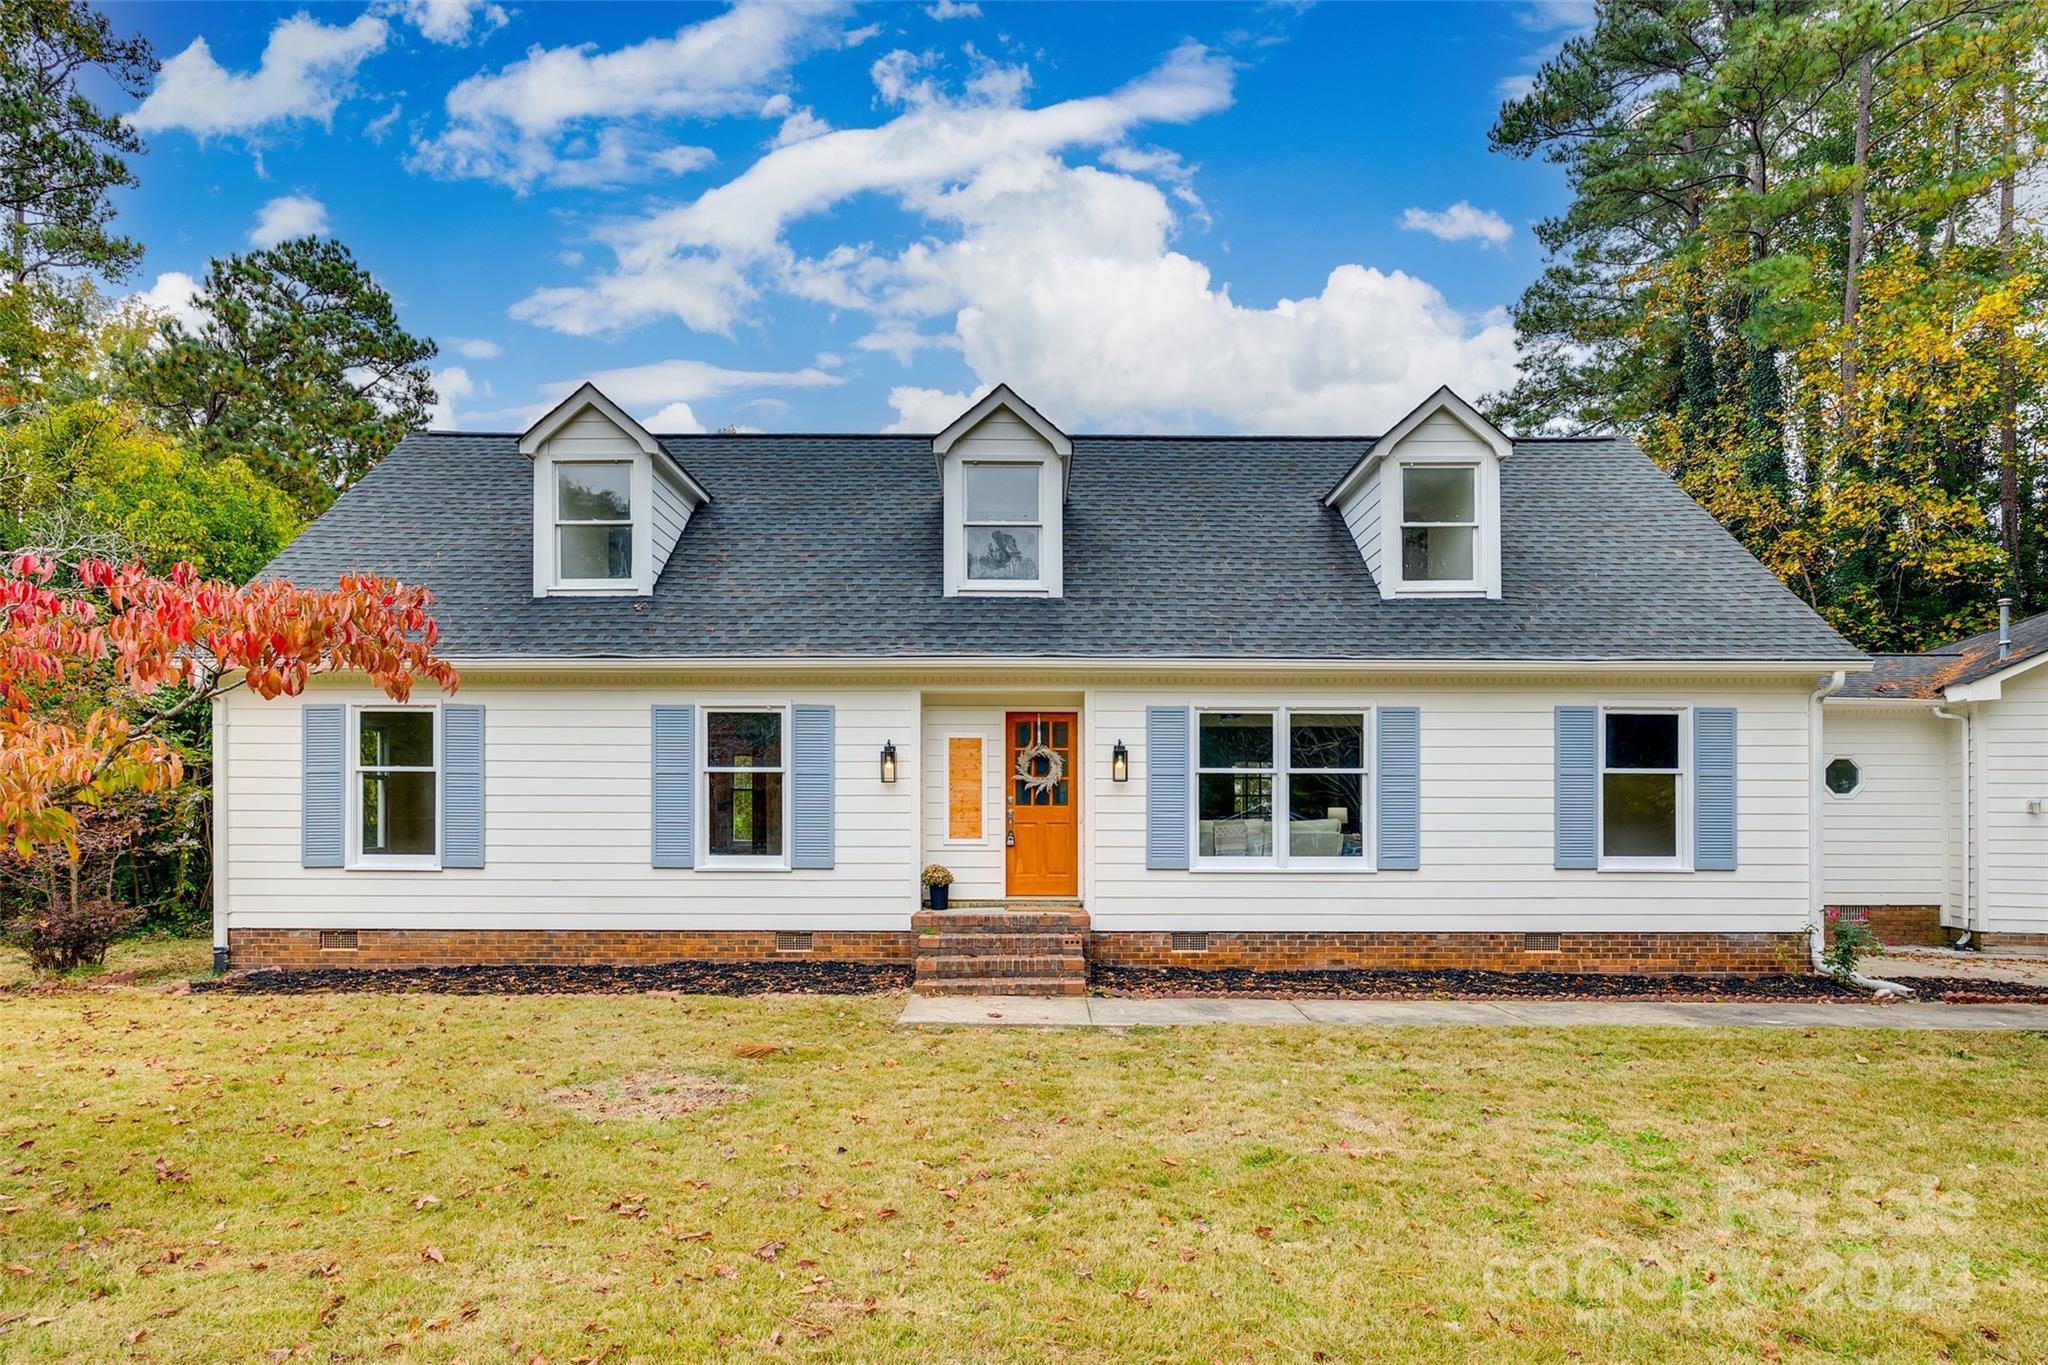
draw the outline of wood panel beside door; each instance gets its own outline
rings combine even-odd
[[[1077,735],[1077,714],[1064,712],[1017,712],[1006,716],[1006,888],[1010,896],[1072,897],[1078,895],[1078,812],[1074,797],[1076,789],[1075,750]],[[1041,743],[1060,755],[1063,777],[1048,791],[1035,791],[1016,773],[1020,753]],[[1043,775],[1051,765],[1040,756],[1032,768]]]

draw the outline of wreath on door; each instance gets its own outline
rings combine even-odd
[[[1014,776],[1033,796],[1049,796],[1064,778],[1066,766],[1065,760],[1059,751],[1042,742],[1035,742],[1018,750]],[[1043,759],[1045,766],[1043,773],[1037,771],[1037,765]]]

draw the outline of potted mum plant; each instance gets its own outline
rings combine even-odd
[[[926,866],[921,873],[921,881],[927,892],[930,908],[937,912],[948,908],[949,890],[955,876],[945,866],[935,863]]]

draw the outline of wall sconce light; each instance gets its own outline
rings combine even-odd
[[[887,741],[880,752],[880,781],[885,784],[894,784],[897,778],[897,751],[893,741]]]
[[[1127,782],[1129,774],[1129,752],[1123,741],[1119,740],[1113,745],[1112,756],[1112,780],[1117,783]]]

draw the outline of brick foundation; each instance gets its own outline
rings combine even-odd
[[[230,967],[235,970],[257,969],[380,968],[463,965],[622,965],[694,960],[828,959],[909,964],[916,958],[916,935],[910,931],[818,930],[810,934],[810,951],[778,951],[778,933],[768,930],[358,930],[354,949],[322,949],[320,929],[237,929],[230,932]]]
[[[1979,936],[1983,947],[1989,948],[2004,947],[2048,948],[2048,933],[2018,932],[1985,932]]]
[[[1954,934],[1944,929],[1940,921],[1941,909],[1935,905],[1906,906],[1885,905],[1881,906],[1831,906],[1827,908],[1830,915],[1863,920],[1885,945],[1945,947]],[[1829,925],[1829,939],[1833,939],[1833,926]]]
[[[1424,932],[1208,932],[1202,951],[1173,951],[1171,933],[1114,931],[1090,934],[1089,955],[1092,962],[1134,966],[1269,970],[1349,968],[1409,970],[1460,969],[1618,973],[1762,974],[1805,971],[1809,962],[1803,933],[1558,933],[1555,950],[1531,949],[1524,933]]]

